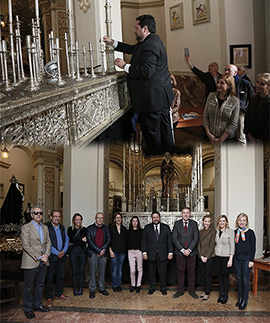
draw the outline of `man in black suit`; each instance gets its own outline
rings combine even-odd
[[[175,246],[175,250],[177,267],[177,283],[178,281],[177,292],[173,296],[173,298],[177,298],[184,294],[185,271],[187,270],[188,274],[188,282],[189,294],[195,299],[199,299],[195,291],[195,267],[196,261],[197,247],[199,236],[198,226],[196,221],[190,219],[191,213],[190,208],[186,207],[182,209],[182,219],[175,222],[173,230],[173,242]]]
[[[156,30],[156,24],[154,18],[150,15],[142,15],[136,18],[135,29],[135,34],[138,41],[137,45],[131,45],[116,41],[106,36],[103,37],[103,41],[111,45],[118,51],[133,55],[129,65],[123,59],[117,58],[114,63],[119,67],[124,69],[128,76],[128,85],[132,106],[135,113],[139,115],[139,119],[143,136],[147,147],[146,154],[151,155],[161,154],[167,152],[172,152],[173,148],[173,144],[172,125],[170,115],[170,107],[174,97],[173,95],[170,74],[168,68],[166,50],[159,36],[155,34]]]
[[[160,290],[163,295],[167,295],[166,288],[167,261],[173,258],[173,248],[172,237],[171,232],[169,226],[160,222],[160,216],[159,212],[153,212],[151,216],[152,216],[152,223],[145,226],[142,237],[142,249],[143,259],[148,261],[149,274],[150,284],[150,288],[147,294],[151,295],[155,292],[156,288],[156,270],[157,268],[159,273],[160,279]]]

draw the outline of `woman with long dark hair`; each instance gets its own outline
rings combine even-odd
[[[141,248],[142,233],[143,231],[140,226],[140,222],[138,216],[133,216],[130,221],[127,240],[128,242],[128,257],[130,269],[130,279],[131,283],[130,292],[134,292],[136,289],[136,293],[140,292],[142,278],[143,272],[143,260]],[[137,278],[137,284],[136,281],[136,264],[138,273]]]
[[[244,213],[240,213],[237,217],[236,221],[235,240],[235,247],[234,266],[236,274],[237,279],[238,291],[238,301],[236,304],[240,310],[244,310],[247,306],[249,294],[249,278],[251,270],[254,264],[254,260],[256,247],[256,239],[255,234],[253,230],[249,228],[248,216]]]
[[[86,228],[82,227],[82,222],[83,218],[81,214],[75,213],[72,219],[72,226],[68,228],[67,233],[69,240],[69,250],[68,250],[72,273],[72,279],[74,295],[77,296],[83,294],[83,287],[84,273],[86,261]]]
[[[111,240],[109,249],[111,261],[112,286],[114,292],[118,292],[122,291],[121,285],[122,283],[122,271],[123,263],[125,258],[127,247],[127,231],[126,227],[122,225],[122,217],[121,213],[117,212],[114,216],[114,222],[110,229]]]

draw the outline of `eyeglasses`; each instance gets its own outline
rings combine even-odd
[[[51,217],[56,218],[61,218],[61,215],[54,215]]]
[[[32,214],[37,215],[43,215],[43,212],[32,212]]]
[[[229,72],[233,70],[230,68],[225,68],[224,71],[226,71],[224,72],[229,71]]]

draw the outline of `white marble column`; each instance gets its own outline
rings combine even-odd
[[[98,211],[105,213],[105,218],[104,222],[108,225],[108,215],[107,211],[108,201],[108,181],[107,148],[102,142],[98,144],[92,144],[84,148],[76,148],[72,146],[65,148],[64,153],[64,190],[63,201],[64,225],[69,226],[71,223],[71,219],[74,213],[81,213],[84,219],[83,222],[84,226],[87,226],[94,222],[95,215]]]
[[[215,218],[222,214],[227,215],[231,229],[235,229],[235,222],[237,215],[241,212],[248,214],[250,226],[255,232],[257,239],[256,257],[262,256],[263,247],[263,215],[264,214],[263,205],[263,146],[260,145],[250,146],[243,148],[236,145],[230,145],[225,142],[222,146],[215,149]]]

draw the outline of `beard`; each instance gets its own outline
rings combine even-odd
[[[136,33],[135,36],[136,34],[136,39],[137,41],[141,41],[141,39]]]

